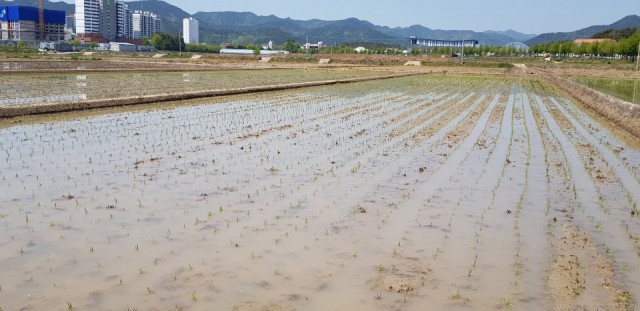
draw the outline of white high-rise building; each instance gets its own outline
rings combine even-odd
[[[100,0],[75,0],[76,34],[100,33]]]
[[[116,37],[121,38],[132,38],[132,14],[127,4],[123,2],[117,2],[117,33]]]
[[[155,14],[151,12],[146,11],[142,11],[136,10],[132,15],[132,39],[140,39],[144,38],[151,39],[156,32],[160,31],[162,26],[162,22],[160,18]]]
[[[192,17],[187,18],[183,19],[183,34],[185,43],[190,44],[200,44],[199,31],[199,21]]]
[[[102,34],[102,36],[108,40],[112,40],[116,37],[117,25],[117,15],[116,0],[75,0],[76,16],[76,34],[80,36],[89,36],[93,34]]]

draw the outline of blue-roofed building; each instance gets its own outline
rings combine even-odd
[[[38,8],[34,7],[20,6],[0,6],[0,40],[5,41],[35,41],[39,40],[56,41],[64,40],[65,12],[63,11],[44,9],[44,30],[42,36],[40,36],[39,25],[40,20]]]

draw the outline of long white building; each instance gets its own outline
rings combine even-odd
[[[199,21],[192,17],[183,19],[183,34],[185,43],[190,44],[200,44],[199,29]]]
[[[428,39],[424,39],[418,38],[414,36],[410,36],[410,45],[423,48],[424,47],[449,47],[454,48],[471,47],[475,47],[479,45],[479,41],[470,39],[464,40],[450,40]]]

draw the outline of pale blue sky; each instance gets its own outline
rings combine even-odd
[[[512,29],[526,33],[540,33],[556,31],[572,31],[593,25],[610,24],[627,15],[640,15],[640,0],[497,0],[413,0],[399,1],[387,0],[383,1],[375,0],[362,1],[338,0],[164,0],[181,8],[191,14],[201,11],[248,11],[261,15],[273,15],[305,20],[315,18],[329,20],[334,20],[352,17],[367,20],[375,24],[392,27],[419,24],[434,29],[483,31],[488,30],[503,30]]]

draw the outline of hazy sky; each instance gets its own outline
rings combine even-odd
[[[483,31],[488,30],[503,30],[512,29],[526,33],[540,33],[556,31],[572,31],[593,25],[610,24],[627,15],[640,15],[640,0],[481,0],[407,0],[403,1],[385,0],[355,0],[225,0],[164,0],[181,8],[191,14],[201,11],[248,11],[261,15],[273,15],[305,20],[314,18],[332,20],[354,17],[366,20],[378,25],[394,27],[418,24],[434,29]],[[72,4],[73,0],[64,0]]]

